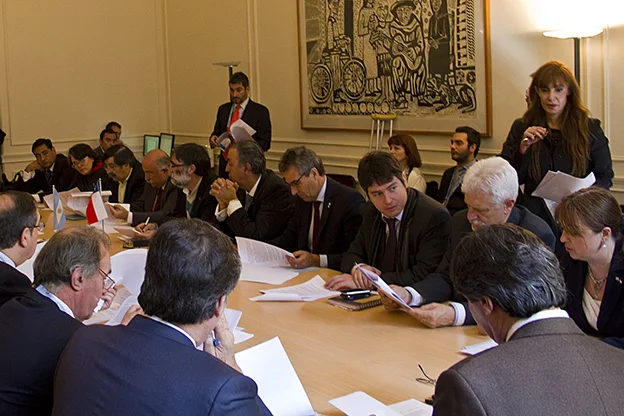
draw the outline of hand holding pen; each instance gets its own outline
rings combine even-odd
[[[204,343],[204,351],[211,354],[238,371],[241,371],[235,360],[234,353],[234,336],[228,326],[224,313],[222,313],[220,318],[219,318],[216,326],[209,337]]]

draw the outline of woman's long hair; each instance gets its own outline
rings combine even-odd
[[[568,88],[567,103],[563,110],[560,121],[560,127],[562,139],[561,145],[570,158],[572,167],[572,174],[576,176],[586,176],[586,166],[590,151],[588,122],[589,116],[589,110],[583,105],[580,95],[580,88],[570,69],[560,61],[550,61],[541,66],[535,73],[529,91],[529,97],[530,105],[523,117],[524,122],[526,126],[537,126],[548,127],[547,115],[542,106],[538,92],[540,88],[548,88],[552,85],[565,84]],[[529,174],[533,179],[537,180],[542,176],[538,157],[543,143],[539,141],[530,147],[531,166]]]
[[[396,134],[388,139],[388,146],[395,145],[402,146],[405,151],[407,159],[407,165],[410,170],[414,168],[419,168],[423,165],[421,159],[415,140],[410,135],[404,134]]]

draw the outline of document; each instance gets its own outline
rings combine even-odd
[[[117,312],[105,325],[111,326],[120,325],[125,315],[130,308],[134,305],[139,305],[138,300],[138,296],[130,295],[124,300],[117,310]]]
[[[126,287],[120,287],[117,292],[110,307],[105,310],[99,310],[92,315],[88,320],[82,322],[87,325],[106,323],[115,318],[120,322],[124,315],[125,311],[117,318],[116,318],[121,308],[126,306],[126,311],[133,304],[138,304],[138,301],[134,303],[128,300],[129,304],[125,303],[128,298],[133,297],[136,299]]]
[[[244,332],[242,329],[236,328],[233,332],[235,342],[233,343],[238,344],[244,342],[254,337],[254,335],[249,333]]]
[[[499,346],[494,340],[490,339],[489,340],[479,343],[467,346],[461,349],[460,352],[467,355],[475,355],[486,350]]]
[[[289,267],[288,268],[282,267],[268,267],[248,264],[243,262],[240,280],[278,285],[282,284],[298,275],[300,273]]]
[[[66,215],[74,215],[78,213],[69,207],[68,203],[71,198],[72,194],[80,192],[78,188],[74,188],[68,191],[58,192],[59,197]],[[54,211],[54,194],[50,194],[43,197],[44,201],[47,206],[50,210]],[[83,217],[86,210],[86,203],[82,213]]]
[[[368,416],[372,415],[379,416],[401,416],[401,414],[385,405],[362,391],[351,393],[351,394],[330,400],[329,403],[349,416]]]
[[[290,265],[286,259],[286,257],[295,257],[292,253],[275,246],[259,241],[240,237],[236,237],[236,240],[239,254],[243,263],[265,266],[266,267],[290,267]]]
[[[115,231],[128,239],[134,239],[138,233],[134,227],[130,226],[112,226]]]
[[[311,416],[315,414],[308,397],[279,339],[276,337],[270,340],[240,352],[235,355],[236,360],[243,373],[254,380],[258,386],[258,394],[273,415],[278,416]]]
[[[405,308],[411,309],[411,307],[401,299],[401,298],[386,282],[379,276],[373,272],[363,268],[358,264],[356,266],[380,292],[382,292]]]
[[[234,331],[237,327],[240,320],[242,316],[242,312],[237,310],[226,308],[225,310],[226,320],[228,324],[230,331],[234,332]]]
[[[578,178],[568,174],[559,171],[555,172],[549,170],[532,194],[532,196],[543,198],[550,212],[554,217],[554,211],[557,205],[564,197],[581,189],[592,186],[595,182],[595,176],[592,171],[586,178]]]
[[[325,289],[324,286],[325,282],[323,278],[318,275],[304,283],[298,285],[275,289],[270,289],[260,290],[264,295],[253,297],[249,300],[256,301],[303,301],[307,302],[329,297],[338,295],[341,292],[332,291]]]
[[[254,129],[243,120],[240,118],[230,125],[230,132],[231,130],[235,140],[240,141],[246,139],[250,140],[257,130]],[[246,137],[246,135],[240,134],[236,129],[242,129],[248,134],[249,138]]]
[[[433,412],[433,407],[430,405],[421,402],[415,399],[410,399],[405,401],[387,406],[391,409],[403,416],[431,416]]]

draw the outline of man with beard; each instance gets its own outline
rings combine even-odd
[[[142,196],[145,184],[144,173],[140,163],[136,159],[132,151],[124,145],[116,145],[107,149],[104,155],[104,167],[109,178],[108,188],[111,189],[112,194],[109,201],[115,203],[123,203],[132,204],[138,201]]]
[[[481,138],[480,133],[471,127],[463,126],[456,129],[451,140],[451,157],[456,162],[456,166],[448,169],[443,174],[438,194],[437,200],[443,204],[449,211],[452,216],[459,211],[467,208],[461,188],[463,178],[467,170],[474,164],[479,150]]]

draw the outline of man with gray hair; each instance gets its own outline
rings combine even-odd
[[[168,219],[176,217],[184,217],[186,213],[185,201],[186,197],[182,190],[174,185],[171,181],[171,162],[169,157],[163,150],[153,149],[144,156],[142,163],[145,179],[144,191],[141,197],[130,206],[130,212],[120,205],[110,205],[111,212],[115,218],[122,219],[134,226],[144,222],[149,218],[151,223],[160,224]]]
[[[624,404],[621,386],[624,381],[624,352],[582,333],[562,308],[566,299],[566,287],[556,256],[533,234],[517,226],[505,224],[482,227],[462,240],[456,248],[451,275],[454,286],[466,299],[478,324],[499,346],[463,360],[440,375],[436,384],[434,407],[434,415],[568,415],[621,415]]]
[[[53,379],[59,358],[68,341],[77,329],[83,326],[81,322],[91,316],[100,299],[105,300],[103,308],[109,307],[115,294],[114,282],[108,275],[110,268],[109,241],[107,235],[97,229],[85,225],[62,230],[54,234],[38,255],[34,263],[35,289],[21,296],[14,297],[0,309],[0,403],[0,415],[50,415],[52,408]],[[126,321],[138,311],[134,309],[126,317]]]
[[[363,197],[355,189],[345,186],[326,176],[322,160],[310,149],[303,146],[287,149],[279,164],[279,169],[292,194],[297,196],[294,214],[285,232],[270,243],[292,252],[295,257],[286,258],[293,268],[328,267],[332,269],[340,269],[343,254],[355,238],[362,222],[362,213],[365,202]]]
[[[238,236],[263,241],[269,241],[281,235],[285,230],[293,214],[294,199],[284,181],[271,170],[266,169],[266,160],[262,148],[253,140],[233,142],[229,149],[226,170],[230,179],[219,178],[214,181],[210,193],[218,200],[218,206],[215,211],[215,216],[220,225],[222,231],[232,237]]]
[[[464,236],[485,225],[511,223],[534,233],[553,250],[556,242],[555,237],[547,223],[523,207],[515,205],[518,192],[518,181],[515,169],[505,160],[499,157],[494,157],[478,161],[467,171],[463,180],[462,187],[468,209],[457,212],[451,219],[451,232],[449,245],[442,260],[434,273],[410,287],[392,286],[404,301],[415,308],[405,310],[415,318],[429,327],[471,325],[475,323],[465,300],[461,295],[454,293],[450,277],[450,265],[457,246]],[[393,310],[401,307],[387,297],[382,299],[387,310]],[[449,305],[436,302],[443,302],[453,300]]]

